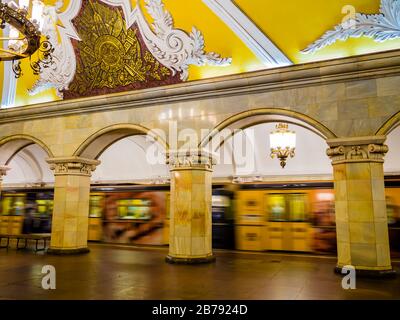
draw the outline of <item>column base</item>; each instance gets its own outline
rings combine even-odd
[[[395,278],[397,274],[395,270],[391,269],[385,270],[375,270],[357,269],[357,267],[355,267],[356,271],[356,276],[367,278]],[[334,272],[338,274],[343,275],[342,272],[343,267],[337,266],[336,266],[334,270]]]
[[[90,249],[86,247],[87,248],[69,249],[62,249],[50,248],[47,250],[47,254],[54,255],[74,255],[85,254],[90,252]]]
[[[165,260],[166,262],[172,264],[184,264],[189,265],[202,264],[213,263],[216,261],[216,257],[213,255],[207,256],[209,257],[191,258],[185,258],[173,257],[169,255],[165,258]]]

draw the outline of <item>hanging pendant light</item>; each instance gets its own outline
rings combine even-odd
[[[296,139],[296,134],[294,131],[290,131],[287,123],[278,123],[276,126],[276,130],[270,133],[270,138],[271,158],[278,158],[280,161],[281,168],[285,168],[287,159],[295,157]]]

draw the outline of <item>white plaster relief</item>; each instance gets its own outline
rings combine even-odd
[[[334,29],[328,31],[320,38],[303,50],[302,53],[307,54],[311,54],[316,52],[339,41],[345,41],[351,38],[359,38],[363,36],[371,38],[378,42],[384,42],[386,41],[400,38],[400,0],[381,0],[380,13],[378,14],[368,14],[356,13],[354,18],[351,18],[335,26]]]

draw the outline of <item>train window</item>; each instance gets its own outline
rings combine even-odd
[[[100,194],[94,194],[90,196],[90,204],[89,217],[98,218],[102,217],[103,216],[104,204],[104,195]]]
[[[270,221],[286,221],[287,219],[287,211],[285,195],[281,194],[272,194],[268,196],[267,201],[268,205],[268,209]]]
[[[288,195],[288,198],[290,210],[289,209],[290,217],[290,221],[297,222],[302,222],[307,220],[307,199],[305,194],[290,194],[292,195]]]
[[[53,207],[53,200],[41,199],[39,199],[35,201],[36,203],[37,212],[34,214],[41,216],[48,216],[52,215]]]
[[[2,214],[5,215],[24,215],[25,209],[26,198],[25,194],[6,194],[3,196],[2,207]]]
[[[125,199],[123,200],[118,200],[117,202],[118,210],[118,214],[121,219],[142,220],[151,220],[151,201],[147,199]]]
[[[300,222],[307,221],[307,194],[294,194],[286,193],[284,194],[268,194],[266,204],[267,202],[267,211],[269,215],[269,221],[276,222],[286,222],[284,221]]]

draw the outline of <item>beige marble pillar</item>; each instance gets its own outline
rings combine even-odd
[[[170,263],[182,263],[191,264],[211,262],[215,260],[212,251],[212,168],[214,161],[212,155],[204,151],[195,150],[190,152],[170,152],[168,159],[170,167],[171,175],[170,216],[170,237],[169,254],[165,260]]]
[[[338,261],[336,272],[340,272],[344,266],[350,265],[356,268],[358,274],[375,275],[393,275],[391,263],[389,243],[383,168],[384,156],[388,152],[388,147],[384,143],[387,137],[381,136],[340,139],[328,140],[329,148],[327,154],[331,157],[334,173],[335,203],[336,213]]]
[[[48,253],[55,254],[71,254],[84,253],[89,251],[87,244],[89,207],[90,185],[90,178],[99,161],[74,157],[72,158],[58,158],[48,159],[47,161],[54,172],[55,178],[54,205],[52,221],[51,244]]]

